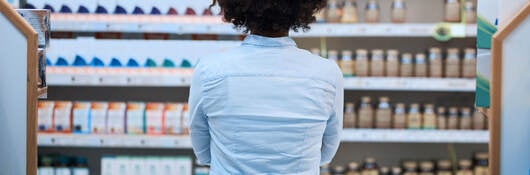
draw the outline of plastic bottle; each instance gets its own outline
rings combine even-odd
[[[362,175],[378,175],[378,166],[375,158],[367,157],[363,163],[361,174]]]
[[[356,117],[354,105],[354,103],[348,102],[350,103],[346,103],[345,108],[343,123],[343,127],[346,128],[355,128],[355,127],[357,124],[356,119],[357,121]]]
[[[439,130],[446,130],[447,128],[447,120],[446,111],[444,107],[438,107],[437,110],[437,114],[436,119],[437,117],[436,128]]]
[[[445,0],[445,13],[444,20],[447,22],[459,22],[460,20],[460,4],[459,0]]]
[[[385,76],[388,77],[398,77],[399,75],[399,65],[400,67],[399,58],[399,53],[397,50],[393,49],[387,51],[386,63],[385,68]]]
[[[372,55],[370,65],[370,76],[373,76],[380,77],[384,76],[385,62],[384,58],[384,54],[383,50],[378,49],[374,49],[373,51],[372,49]]]
[[[376,111],[376,128],[378,128],[382,129],[391,128],[391,126],[392,120],[391,122],[392,116],[392,112],[391,107],[389,103],[389,98],[387,97],[381,97],[379,100],[378,108]]]
[[[472,119],[470,113],[470,108],[466,108],[461,108],[461,115],[459,124],[459,128],[463,130],[468,130],[472,129]]]
[[[377,0],[369,0],[367,4],[366,3],[365,14],[365,22],[368,23],[378,23],[380,20],[380,11],[379,2],[378,4]]]
[[[410,129],[419,129],[421,128],[422,120],[422,114],[420,113],[419,104],[415,103],[412,103],[407,116],[407,128]]]
[[[374,117],[373,113],[373,109],[371,103],[371,99],[372,98],[364,96],[366,97],[362,97],[362,101],[359,110],[359,118],[358,125],[359,123],[359,128],[373,128],[374,123],[373,118]]]
[[[406,53],[402,54],[400,70],[400,77],[411,77],[413,76],[414,66],[412,62],[412,55],[409,53]]]
[[[446,77],[453,78],[457,78],[461,76],[461,60],[459,54],[459,50],[456,48],[450,48],[449,50],[448,48],[448,53],[447,55],[445,67],[446,67],[445,72]]]
[[[406,21],[406,5],[404,1],[405,0],[394,0],[392,1],[391,10],[391,21],[395,23],[402,23]]]
[[[406,128],[407,118],[406,113],[405,104],[401,103],[397,103],[394,111],[393,118],[393,128],[396,129],[402,129]]]
[[[449,108],[448,122],[448,126],[447,128],[451,130],[455,130],[458,129],[459,126],[458,121],[458,108],[454,107],[450,107],[452,108]]]
[[[475,49],[471,48],[466,48],[463,62],[462,71],[462,77],[467,78],[475,78],[476,76],[476,54]]]
[[[357,11],[357,7],[355,1],[356,0],[346,0],[344,1],[343,14],[340,21],[342,22],[340,23],[357,23],[358,21]]]
[[[354,76],[354,71],[355,63],[353,59],[352,58],[352,51],[348,50],[344,50],[343,52],[342,50],[342,58],[340,63],[342,72],[344,76],[349,77]]]
[[[434,47],[433,47],[429,49],[429,77],[438,78],[443,76],[443,65],[442,56],[440,48]]]
[[[356,50],[355,71],[355,75],[357,76],[364,77],[368,76],[369,70],[369,65],[368,54],[367,50],[363,49],[360,49]]]
[[[422,125],[423,129],[436,129],[436,123],[437,121],[436,114],[434,110],[434,105],[430,104],[425,104],[425,108],[423,118],[423,123]]]
[[[426,58],[425,54],[419,53],[415,55],[415,62],[414,69],[415,67],[414,73],[416,77],[427,77],[428,72],[427,71],[427,65]]]
[[[338,5],[337,1],[335,0],[329,0],[328,3],[326,13],[326,18],[328,23],[339,23],[342,16],[342,10]]]

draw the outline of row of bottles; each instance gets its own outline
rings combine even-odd
[[[454,163],[457,165],[453,170],[453,162],[445,159],[434,161],[429,160],[421,161],[410,160],[401,162],[401,166],[380,166],[377,162],[375,158],[367,157],[361,165],[357,162],[351,162],[346,166],[337,165],[333,166],[326,165],[322,166],[320,175],[489,175],[488,168],[488,153],[476,153],[473,159],[461,159]]]
[[[368,50],[364,49],[357,49],[354,56],[352,50],[342,50],[340,60],[338,50],[330,50],[326,53],[328,59],[336,61],[345,76],[359,76],[363,77],[368,76],[383,77],[381,76],[392,77],[433,77],[437,78],[441,77],[454,78],[464,77],[465,78],[475,78],[476,74],[476,50],[472,48],[464,48],[463,60],[461,56],[460,49],[456,48],[448,48],[445,59],[443,59],[442,49],[437,47],[432,47],[427,54],[423,53],[418,53],[414,55],[410,53],[402,53],[400,58],[399,50],[391,49],[386,51],[386,55],[382,49],[375,49],[371,51],[370,58]],[[317,55],[321,55],[320,49],[314,48],[310,51]]]
[[[407,111],[405,103],[396,103],[393,108],[388,97],[380,97],[379,102],[376,108],[374,108],[370,97],[362,97],[362,100],[356,112],[354,103],[348,101],[345,105],[344,119],[343,120],[344,128],[370,128],[387,129],[391,128],[396,129],[432,129],[447,130],[445,129],[455,130],[459,129],[464,130],[483,130],[487,129],[486,119],[483,114],[477,111],[473,113],[471,112],[471,108],[465,107],[460,108],[456,107],[452,107],[448,108],[442,107],[435,108],[434,104],[424,104],[422,111],[419,103],[411,103]]]
[[[356,23],[360,21],[359,16],[360,16],[358,10],[361,10],[357,6],[357,0],[345,0],[341,1],[337,0],[328,0],[327,7],[319,12],[316,16],[317,22],[340,23]],[[476,23],[476,8],[474,2],[468,0],[461,4],[461,2],[457,0],[446,0],[444,7],[444,21],[449,22],[457,22],[461,21],[462,12],[464,14],[464,18],[467,23]],[[377,23],[381,21],[381,6],[377,0],[369,0],[364,7],[364,23]],[[407,9],[405,0],[393,0],[390,7],[391,22],[396,23],[401,23],[406,22],[407,13]],[[464,8],[461,10],[462,5]]]
[[[37,174],[40,175],[90,175],[86,157],[79,157],[59,155],[44,155],[38,157],[38,165]]]

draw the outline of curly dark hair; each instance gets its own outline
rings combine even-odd
[[[213,6],[218,3],[224,15],[223,17],[226,22],[233,23],[237,29],[241,29],[246,33],[250,31],[254,33],[270,33],[287,32],[291,29],[296,32],[300,29],[306,31],[310,29],[309,23],[315,22],[316,19],[314,15],[316,13],[326,6],[327,0],[213,0],[212,5]]]

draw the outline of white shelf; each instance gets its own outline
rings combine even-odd
[[[193,69],[163,68],[87,68],[65,67],[48,67],[47,74],[48,86],[131,86],[154,87],[186,87],[190,85],[192,73]],[[346,90],[378,90],[401,91],[433,91],[456,92],[475,92],[475,79],[445,78],[412,78],[378,77],[354,77],[344,79],[344,86]]]
[[[58,134],[38,133],[38,145],[44,147],[88,147],[123,148],[152,148],[185,149],[192,148],[189,136],[174,136],[162,135],[158,136],[152,135],[106,135],[84,134]],[[488,143],[489,137],[489,131],[455,130],[398,130],[366,129],[344,129],[342,142],[386,143]]]
[[[210,34],[233,35],[239,35],[243,33],[234,29],[231,24],[223,23],[220,17],[216,16],[205,17],[146,15],[101,15],[93,14],[89,15],[79,14],[52,14],[51,31],[97,32],[128,32],[147,33],[151,32],[162,33],[191,34]],[[415,23],[395,24],[391,23],[365,24],[313,24],[312,29],[308,32],[291,33],[293,37],[432,37],[436,23]],[[476,25],[455,23],[450,25],[451,31],[451,35],[455,37],[472,37],[476,36]]]
[[[191,148],[191,139],[187,136],[173,136],[163,135],[159,136],[151,135],[105,135],[83,134],[52,134],[38,133],[38,146],[49,147],[108,147],[131,148],[179,148],[184,149]]]
[[[355,78],[344,78],[344,86],[346,90],[381,90],[404,91],[429,91],[460,92],[475,92],[475,79],[451,78],[410,78],[388,77],[357,77]]]
[[[488,143],[489,139],[489,131],[459,130],[401,130],[389,129],[385,130],[381,129],[344,129],[342,141],[345,142],[389,142],[412,143]]]

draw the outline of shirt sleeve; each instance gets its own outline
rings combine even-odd
[[[323,139],[323,144],[321,152],[321,165],[327,164],[331,162],[337,151],[340,144],[342,132],[343,120],[344,90],[343,85],[343,79],[341,75],[336,85],[336,93],[334,105],[334,111],[328,120],[326,128],[324,132]]]
[[[189,107],[189,113],[190,121],[189,125],[190,131],[190,135],[193,149],[199,163],[200,164],[206,165],[210,164],[211,159],[210,144],[210,139],[209,126],[207,121],[207,117],[202,109],[201,103],[202,99],[202,83],[200,77],[200,73],[198,67],[193,74],[191,82],[189,99],[188,103]]]

